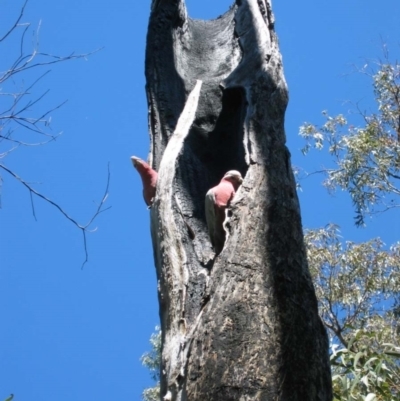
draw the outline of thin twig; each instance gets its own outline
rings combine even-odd
[[[26,57],[30,57],[28,61],[26,61],[22,67],[9,69],[5,74],[1,77],[0,82],[3,82],[8,79],[15,75],[28,70],[34,68],[41,66],[46,66],[56,64],[64,61],[85,58],[94,54],[99,51],[103,49],[102,47],[91,52],[83,54],[75,55],[72,53],[71,55],[63,57],[51,55],[44,53],[34,53]],[[34,64],[28,65],[36,56],[51,57],[56,58],[56,60],[43,62],[38,62]]]
[[[3,139],[17,144],[17,145],[29,147],[42,146],[47,144],[55,140],[61,135],[62,135],[62,132],[59,133],[54,135],[50,135],[50,139],[42,142],[33,143],[29,143],[18,140],[3,136],[0,133],[0,139]],[[15,150],[18,146],[14,147],[8,151],[1,154],[0,153],[0,158],[5,157],[1,155],[5,155],[9,152]]]
[[[43,119],[49,114],[54,111],[58,110],[60,108],[69,101],[67,100],[64,101],[58,105],[44,113],[44,114],[33,122],[33,124],[34,126],[37,122],[44,121]]]
[[[101,201],[92,217],[89,220],[87,224],[83,225],[80,224],[66,212],[55,202],[34,189],[34,188],[14,172],[8,168],[4,165],[0,163],[0,168],[4,170],[8,173],[23,185],[27,188],[30,193],[32,209],[33,215],[36,221],[36,216],[33,201],[33,195],[35,195],[48,203],[54,207],[66,218],[83,232],[85,259],[81,266],[82,270],[84,266],[88,261],[89,257],[88,253],[87,244],[86,232],[88,231],[89,227],[100,214],[105,211],[111,208],[110,207],[103,209],[103,206],[106,201],[108,197],[108,193],[110,181],[110,166],[108,163],[108,172],[106,188],[103,196]]]
[[[23,185],[31,192],[49,203],[58,209],[63,215],[80,229],[84,229],[85,228],[78,223],[71,217],[56,203],[31,187],[28,183],[11,170],[2,164],[0,164],[0,168],[1,168],[7,172],[16,179]]]
[[[21,9],[20,14],[13,26],[10,29],[4,36],[0,38],[0,42],[1,42],[9,36],[17,26],[22,17],[24,13],[25,8],[28,2],[28,0],[25,0],[25,2]]]
[[[9,154],[18,148],[21,144],[17,144],[17,145],[6,151],[2,153],[0,153],[0,159],[5,158]],[[1,134],[0,137],[1,139]],[[8,139],[7,137],[6,139]]]
[[[0,112],[0,141],[7,140],[18,145],[0,155],[0,159],[5,157],[19,146],[36,146],[44,144],[56,139],[60,134],[54,135],[46,132],[51,120],[49,114],[63,106],[67,102],[65,101],[38,116],[27,117],[32,107],[40,103],[49,91],[48,90],[38,96],[30,97],[32,88],[45,76],[51,71],[49,70],[42,74],[29,85],[27,89],[16,93],[0,93],[0,95],[12,96],[11,104],[8,109]],[[32,48],[26,56],[24,52],[27,32],[32,24],[20,24],[25,8],[29,0],[25,0],[18,17],[12,27],[0,38],[0,42],[4,41],[16,28],[23,28],[20,38],[19,53],[8,69],[0,73],[0,85],[18,74],[23,73],[30,69],[43,67],[69,60],[84,58],[85,59],[103,48],[97,49],[89,53],[76,55],[72,53],[66,56],[59,56],[39,51],[39,35],[41,24],[40,21],[33,38]],[[93,215],[85,225],[80,224],[65,211],[60,205],[36,190],[27,182],[13,171],[0,162],[0,167],[29,190],[33,217],[37,220],[34,202],[34,195],[42,199],[54,207],[66,218],[82,231],[85,257],[82,267],[88,262],[88,254],[86,232],[93,232],[89,228],[97,217],[97,216],[110,208],[103,208],[107,199],[110,180],[110,169],[108,164],[108,173],[106,189],[101,201]],[[46,136],[49,140],[36,143],[28,143],[16,138],[15,128],[11,127],[6,130],[7,124],[12,124],[16,127],[20,126],[35,133]],[[0,175],[0,187],[3,179]]]
[[[29,191],[31,203],[33,218],[34,216],[35,221],[37,221],[37,217],[36,216],[34,204],[32,191]]]
[[[17,94],[19,95],[14,98],[16,99],[14,102],[12,107],[8,110],[3,112],[2,114],[4,114],[10,111],[14,108],[16,107],[20,100],[24,98],[27,95],[31,93],[29,92],[38,82],[48,74],[49,74],[51,70],[48,70],[41,75],[25,90],[21,93]]]
[[[109,162],[107,167],[108,171],[107,180],[105,191],[101,201],[95,213],[86,225],[82,229],[84,239],[85,259],[81,267],[82,270],[84,266],[88,261],[87,241],[86,234],[87,229],[101,213],[111,208],[111,206],[107,208],[103,209],[102,208],[108,197],[110,180],[110,164]]]

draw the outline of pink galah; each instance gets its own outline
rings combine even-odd
[[[146,204],[150,208],[153,202],[155,196],[156,190],[157,179],[158,175],[156,171],[151,168],[148,164],[138,157],[132,156],[131,159],[133,165],[140,175],[142,180],[143,186],[143,196]]]
[[[218,185],[210,189],[207,193],[205,199],[205,210],[206,220],[211,241],[212,244],[216,253],[219,254],[224,246],[225,238],[225,232],[223,225],[225,218],[225,211],[231,201],[235,195],[237,189],[243,181],[241,174],[235,170],[231,170],[226,173]]]

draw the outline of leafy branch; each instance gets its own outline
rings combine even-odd
[[[326,146],[333,159],[334,168],[323,168],[320,172],[324,173],[326,177],[324,184],[329,191],[338,188],[349,192],[356,211],[355,225],[364,225],[366,216],[386,211],[400,206],[400,189],[399,185],[400,173],[400,65],[398,61],[391,63],[388,57],[388,53],[384,51],[384,60],[374,62],[371,68],[368,63],[357,71],[367,76],[371,80],[376,106],[375,110],[367,113],[356,103],[356,112],[361,117],[362,125],[357,126],[350,124],[344,115],[330,116],[326,111],[322,113],[326,121],[320,126],[305,122],[300,128],[300,135],[307,141],[302,153],[307,154],[312,147],[320,151]]]

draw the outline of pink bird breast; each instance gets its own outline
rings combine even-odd
[[[219,185],[213,188],[215,203],[216,206],[222,207],[226,207],[233,196],[235,189],[232,183],[228,181],[224,180],[222,180]]]
[[[233,170],[226,173],[219,184],[208,191],[206,195],[205,204],[205,215],[210,238],[212,244],[216,253],[219,254],[223,248],[225,240],[225,232],[223,225],[225,218],[225,210],[235,195],[235,192],[243,180],[241,174],[237,171]]]

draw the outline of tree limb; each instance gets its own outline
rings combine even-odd
[[[83,225],[79,223],[66,212],[60,205],[36,190],[29,184],[23,179],[10,169],[5,166],[6,165],[0,163],[0,168],[4,170],[19,182],[26,188],[28,189],[30,195],[33,214],[36,221],[36,217],[33,200],[33,195],[37,196],[45,201],[49,204],[56,208],[59,212],[79,229],[81,230],[83,235],[85,258],[82,264],[81,269],[88,261],[89,256],[88,254],[86,233],[90,232],[89,227],[100,214],[105,211],[111,208],[111,206],[104,209],[103,210],[103,206],[107,199],[108,195],[109,186],[110,180],[110,169],[108,164],[108,173],[106,187],[104,194],[101,201],[98,206],[95,212],[86,224]]]

